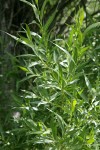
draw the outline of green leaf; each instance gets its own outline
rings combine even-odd
[[[84,32],[84,37],[88,34],[92,32],[93,31],[95,31],[98,27],[100,30],[100,22],[96,22],[98,23],[94,23],[88,27],[86,29]]]
[[[33,1],[33,4],[25,0],[19,0],[21,1],[32,7],[34,12],[35,16],[40,23],[39,15],[39,12],[37,8],[34,3]]]
[[[92,87],[89,80],[86,75],[84,75],[85,79],[85,82],[90,92],[92,92]]]
[[[62,131],[62,135],[64,135],[65,131],[65,126],[67,126],[67,125],[63,118],[61,117],[63,116],[61,116],[52,110],[47,108],[47,109],[57,117],[58,124]]]
[[[73,42],[74,37],[73,36],[75,32],[74,30],[74,26],[71,26],[70,28],[71,30],[69,34],[69,37],[67,43],[69,50],[71,49]]]
[[[78,55],[78,51],[76,47],[73,52],[73,58],[75,63],[77,63]]]
[[[73,113],[75,109],[77,102],[77,100],[73,100],[72,102],[72,106],[71,111]]]
[[[100,45],[99,45],[94,49],[96,50],[100,50]]]
[[[32,78],[39,76],[40,75],[34,74],[30,75],[29,75],[25,77],[21,80],[17,82],[17,86],[20,86],[18,85],[22,82],[24,82]],[[20,67],[20,69],[21,69],[21,68]],[[27,71],[26,70],[26,72],[27,72]],[[28,70],[28,72],[29,72],[29,71]]]
[[[84,11],[82,7],[79,11],[78,16],[80,17],[78,17],[80,25],[81,26],[82,26],[84,18]]]
[[[32,38],[30,30],[27,24],[26,25],[26,33],[29,40],[32,41]]]
[[[27,57],[32,58],[30,57],[35,58],[36,58],[36,56],[32,54],[21,54],[23,55],[19,55],[15,57]]]
[[[20,38],[17,37],[6,32],[5,33],[18,42],[19,42],[29,47],[33,48],[33,44],[29,39],[22,36],[20,36]]]
[[[38,0],[35,0],[35,1],[38,7]]]
[[[41,36],[35,32],[30,32],[31,35],[35,37],[36,35],[40,40]]]
[[[34,45],[33,45],[32,41],[31,41],[27,38],[20,35],[20,39],[19,39],[21,43],[33,49]]]
[[[43,28],[46,33],[47,31],[55,17],[57,12],[57,8],[50,16],[48,20],[46,22]]]
[[[44,10],[46,5],[48,1],[49,0],[45,0],[42,5],[42,7],[40,13],[40,20],[42,21],[43,20]]]
[[[35,62],[31,62],[28,66],[28,67],[32,67],[37,65],[41,65],[41,62],[39,61]]]
[[[21,66],[18,66],[19,68],[25,72],[29,72],[30,71],[26,68]]]
[[[79,56],[80,57],[82,57],[89,48],[90,47],[82,47],[81,49],[80,47]]]
[[[87,140],[87,144],[91,145],[92,144],[93,144],[95,140],[93,139],[95,138],[89,138],[91,139]]]
[[[54,45],[64,52],[67,56],[68,60],[68,63],[69,65],[72,60],[75,64],[75,62],[69,52],[65,49],[54,43],[53,42]]]

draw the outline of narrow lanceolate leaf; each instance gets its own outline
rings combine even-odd
[[[47,110],[48,110],[53,113],[53,114],[59,118],[62,123],[62,124],[66,126],[67,125],[63,118],[58,114],[52,110],[47,108]]]
[[[54,43],[53,44],[61,50],[66,54],[67,54],[68,58],[69,58],[69,62],[67,63],[71,62],[71,59],[75,64],[75,62],[69,52],[65,49]]]
[[[18,66],[19,68],[25,72],[29,72],[30,71],[26,68],[21,66]]]
[[[41,21],[42,21],[44,13],[44,10],[46,5],[48,1],[49,0],[45,0],[43,3],[40,13],[40,17]]]
[[[39,61],[35,61],[37,62],[31,62],[28,67],[32,67],[37,65],[41,65],[41,62]]]
[[[26,25],[26,34],[29,40],[32,41],[32,38],[30,30],[27,24]]]
[[[52,110],[47,108],[48,110],[56,116],[57,120],[58,123],[60,128],[61,128],[62,132],[62,135],[64,135],[65,130],[65,126],[67,126],[67,125],[63,118],[61,117],[63,116],[61,116],[57,113]]]
[[[38,0],[35,0],[35,1],[38,7]]]
[[[31,48],[34,52],[37,57],[38,55],[38,54],[35,49],[33,44],[32,41],[29,40],[29,39],[22,36],[20,36],[20,38],[17,37],[6,32],[5,33],[14,39],[18,42],[19,42]]]
[[[92,87],[89,80],[86,75],[84,75],[85,79],[86,86],[87,86],[90,92],[92,92]]]
[[[86,36],[86,34],[90,33],[96,29],[99,28],[100,30],[100,22],[96,22],[98,23],[94,23],[88,27],[86,29],[84,32],[84,36]]]
[[[40,35],[36,33],[31,31],[32,32],[30,32],[32,36],[36,36],[40,38],[42,37]]]
[[[83,24],[84,16],[84,11],[82,7],[79,11],[79,22],[81,26]]]
[[[36,58],[36,56],[32,54],[21,54],[23,55],[19,55],[15,57],[28,57],[31,58],[29,57]]]
[[[39,12],[37,8],[33,2],[33,4],[25,0],[19,0],[21,1],[32,7],[34,12],[35,16],[40,23],[39,15]]]
[[[72,105],[72,110],[71,108],[72,114],[74,112],[77,102],[76,100],[73,100]]]
[[[33,48],[34,47],[32,41],[31,42],[28,38],[21,36],[20,37],[20,42],[25,45],[31,48]]]
[[[35,32],[31,31],[30,32],[31,36],[32,36],[36,37],[41,38],[41,36]],[[26,31],[19,31],[19,33],[26,33]]]
[[[31,44],[33,43],[30,43],[30,42],[27,38],[20,36],[22,38],[19,38],[6,32],[5,33],[18,42],[22,43],[23,44],[28,46],[29,47],[33,46]]]
[[[21,39],[17,37],[6,32],[3,33],[5,33],[15,40],[20,42],[24,42],[20,40]]]
[[[34,74],[27,76],[21,80],[17,82],[17,86],[19,86],[19,84],[28,80],[35,77],[38,77],[40,75]],[[21,69],[21,68],[20,67],[20,69]]]
[[[80,57],[82,57],[89,48],[90,47],[82,47],[81,49],[80,47],[79,56]]]
[[[89,138],[91,139],[87,140],[87,144],[91,145],[92,144],[94,143],[95,139],[93,138]]]
[[[50,16],[45,25],[44,26],[44,30],[47,31],[51,24],[54,19],[57,12],[57,8]]]

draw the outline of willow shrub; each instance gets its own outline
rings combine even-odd
[[[37,13],[39,12],[36,6],[24,0],[20,0],[31,6],[35,12],[37,20],[37,24],[40,28],[41,33],[40,35],[30,30],[29,26],[26,24],[23,28],[24,37],[20,34],[20,38],[10,35],[11,37],[25,45],[31,49],[31,52],[16,57],[21,58],[21,59],[19,68],[26,73],[24,78],[17,84],[17,88],[20,87],[20,97],[13,95],[13,99],[17,102],[16,106],[12,107],[15,112],[12,118],[13,129],[2,133],[1,137],[2,149],[15,150],[13,149],[32,150],[95,150],[99,150],[99,131],[100,123],[99,125],[100,109],[99,101],[100,93],[100,71],[99,69],[100,55],[98,51],[100,47],[94,46],[85,39],[87,39],[94,34],[93,30],[100,26],[99,22],[90,26],[83,32],[83,25],[84,13],[82,9],[79,11],[78,16],[75,20],[75,24],[69,26],[69,34],[68,38],[62,39],[57,39],[51,40],[51,33],[48,29],[56,12],[50,17],[44,26],[41,20],[42,20],[41,14]],[[24,64],[22,66],[21,64],[22,59]],[[27,86],[23,89],[23,84]],[[41,12],[43,15],[43,7]]]

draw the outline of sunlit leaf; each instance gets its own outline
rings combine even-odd
[[[19,68],[25,72],[29,72],[30,71],[26,68],[21,66],[18,66]]]

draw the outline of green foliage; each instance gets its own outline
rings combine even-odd
[[[91,25],[85,30],[84,35],[85,35],[97,30],[98,29],[100,29],[100,22],[97,22]]]
[[[54,12],[44,26],[41,22],[43,17],[40,18],[37,8],[36,4],[32,4],[24,0],[20,0],[32,6],[37,19],[40,26],[41,35],[31,31],[27,23],[25,28],[23,28],[25,36],[20,35],[19,37],[16,37],[7,33],[9,35],[13,38],[31,49],[30,53],[19,56],[23,59],[23,63],[20,62],[19,68],[26,73],[25,77],[20,81],[18,82],[17,87],[20,91],[20,96],[12,94],[13,100],[16,102],[12,108],[15,111],[11,119],[13,126],[11,130],[4,132],[1,129],[1,134],[0,138],[1,144],[2,149],[9,150],[19,149],[26,150],[90,150],[95,149],[99,150],[99,130],[100,122],[99,124],[100,108],[99,102],[100,92],[100,64],[99,66],[100,57],[99,53],[95,51],[94,47],[90,43],[85,41],[87,37],[86,33],[84,38],[84,33],[90,30],[93,26],[89,28],[89,27],[82,33],[83,26],[84,13],[83,9],[80,10],[77,18],[76,16],[76,23],[70,26],[69,38],[65,39],[56,39],[51,41],[50,37],[50,33],[48,33],[48,29],[51,23],[54,18],[56,12]],[[41,12],[43,16],[44,7],[46,4],[45,0]],[[23,83],[25,85],[27,84],[26,88],[23,87]],[[36,1],[36,2],[38,6],[38,1]]]

